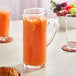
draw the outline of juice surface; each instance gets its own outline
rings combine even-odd
[[[0,37],[7,37],[8,36],[9,28],[9,22],[10,16],[9,11],[5,10],[7,11],[3,10],[0,10]]]
[[[23,21],[23,60],[24,64],[33,65],[31,66],[36,66],[45,64],[46,60],[46,27],[47,21],[45,17],[41,16],[28,16],[24,18]]]

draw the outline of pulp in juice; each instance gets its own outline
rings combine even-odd
[[[45,17],[43,16],[35,16],[37,15],[33,16],[28,16],[30,15],[26,16],[25,16],[23,20],[23,60],[24,64],[35,66],[42,65],[46,63],[46,27],[47,21]]]

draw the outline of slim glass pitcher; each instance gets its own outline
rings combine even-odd
[[[46,17],[47,13],[45,9],[41,8],[27,8],[29,9],[25,9],[23,13],[23,63],[26,68],[33,69],[39,69],[45,66],[46,62],[46,49],[47,47],[51,42],[53,40],[56,33],[57,28],[55,23],[52,19],[51,22],[51,24],[50,22],[48,26],[47,25],[47,19]],[[51,30],[50,37],[49,41],[47,41],[47,37],[46,39],[47,33],[47,27],[49,26],[51,26]]]

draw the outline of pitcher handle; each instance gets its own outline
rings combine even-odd
[[[48,41],[47,39],[47,46],[52,42],[56,34],[57,30],[57,26],[55,21],[54,20],[50,20],[49,22],[48,20],[47,31],[48,33],[49,31],[49,36],[50,36]],[[50,28],[50,26],[51,26],[51,27]],[[51,33],[50,34],[50,32],[51,32]]]

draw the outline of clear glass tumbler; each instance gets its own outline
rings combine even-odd
[[[69,50],[73,50],[76,51],[76,33],[75,35],[76,31],[76,15],[72,14],[68,14],[67,16],[66,14],[66,35],[67,47]]]

